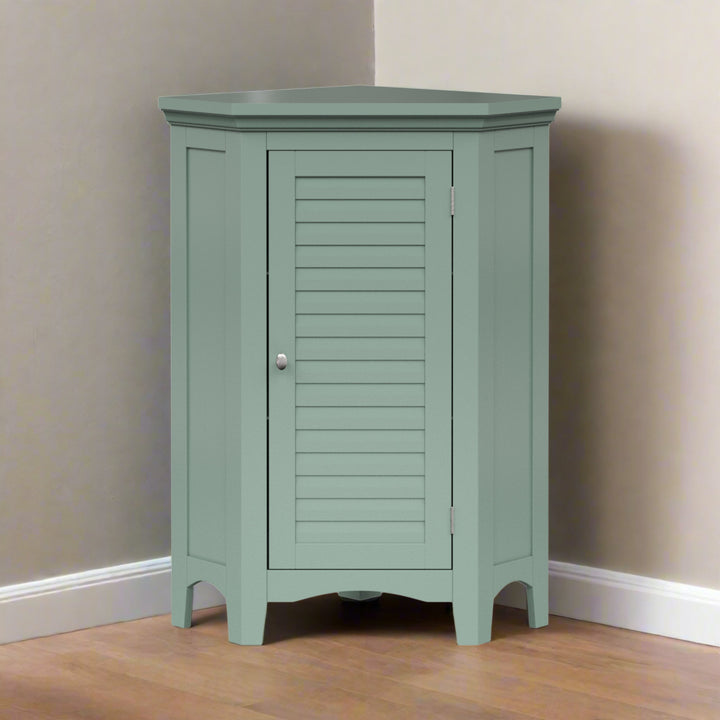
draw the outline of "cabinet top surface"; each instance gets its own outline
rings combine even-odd
[[[463,116],[486,117],[502,115],[554,111],[560,108],[560,97],[521,95],[357,85],[352,86],[320,87],[169,96],[159,97],[159,107],[164,111],[230,116],[414,116]]]

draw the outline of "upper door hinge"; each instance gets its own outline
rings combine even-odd
[[[454,533],[454,508],[452,505],[450,508],[450,534],[453,535]]]
[[[455,190],[454,186],[451,186],[450,191],[450,211],[451,216],[454,216],[455,212]]]

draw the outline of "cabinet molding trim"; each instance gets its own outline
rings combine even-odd
[[[329,117],[325,116],[284,118],[276,117],[235,117],[204,113],[188,113],[184,111],[164,110],[166,118],[171,125],[186,127],[210,127],[234,130],[253,131],[281,130],[285,131],[322,130],[363,131],[373,130],[400,131],[415,130],[433,130],[453,132],[503,129],[527,126],[548,125],[553,119],[557,110],[511,115],[503,115],[491,117],[427,117],[405,118],[381,117]]]

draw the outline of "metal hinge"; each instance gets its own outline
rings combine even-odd
[[[454,534],[454,507],[450,506],[450,535]]]
[[[450,191],[451,189],[451,199],[450,197],[451,203],[450,207],[451,211],[451,216],[454,216],[455,212],[455,190],[454,186],[451,186]]]

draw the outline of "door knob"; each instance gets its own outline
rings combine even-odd
[[[286,368],[288,363],[287,358],[285,354],[279,353],[276,358],[276,365],[278,369],[282,370]]]

